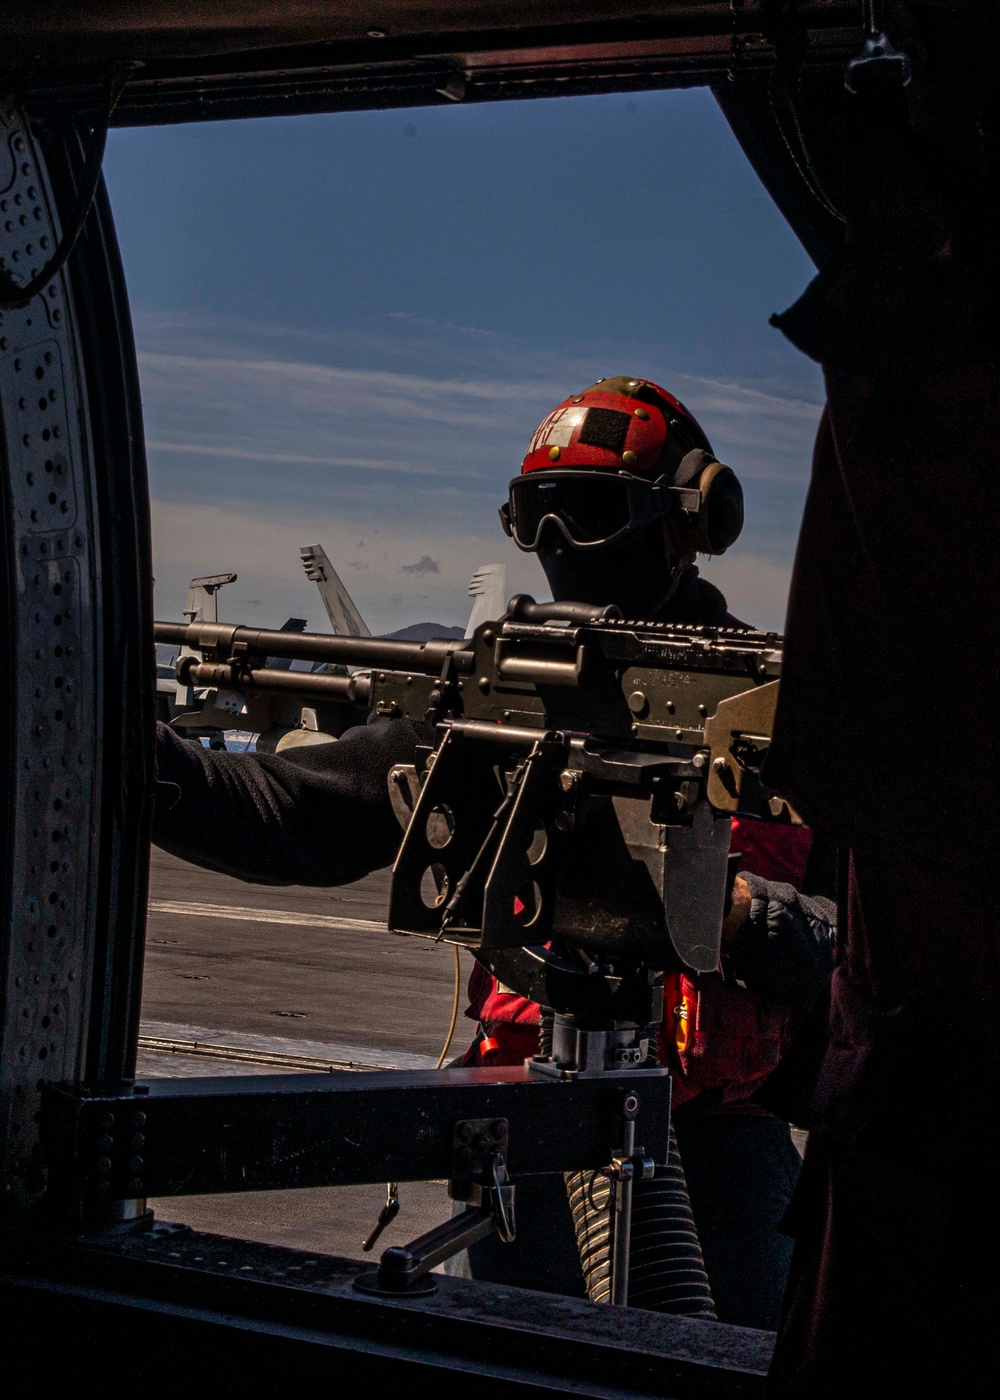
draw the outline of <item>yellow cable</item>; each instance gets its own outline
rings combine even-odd
[[[439,1069],[443,1066],[451,1045],[457,1022],[460,997],[460,967],[459,948],[457,944],[453,944],[454,960],[454,982],[453,1003],[449,1030],[435,1068]]]

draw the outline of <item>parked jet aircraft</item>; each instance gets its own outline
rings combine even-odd
[[[157,718],[169,723],[180,715],[200,708],[209,692],[180,685],[176,678],[175,665],[180,656],[193,654],[189,648],[182,648],[179,653],[158,646],[156,660]],[[218,622],[218,593],[221,588],[236,581],[238,574],[230,572],[190,579],[184,613],[187,622]],[[202,731],[198,731],[190,737],[200,737]],[[218,731],[212,730],[204,732],[214,734]]]
[[[367,637],[372,635],[321,545],[311,545],[300,548],[300,554],[307,579],[316,583],[334,634]]]
[[[244,747],[256,729],[246,700],[236,693],[184,687],[176,680],[175,665],[180,655],[193,654],[186,647],[178,654],[160,646],[157,650],[157,717],[183,731],[191,739],[207,738],[213,747],[222,747],[236,735]],[[468,591],[473,603],[465,628],[426,622],[415,623],[387,635],[390,639],[422,641],[438,637],[469,638],[482,623],[501,616],[507,607],[505,565],[482,565],[474,572]],[[373,635],[321,544],[301,547],[300,556],[307,579],[316,583],[333,634],[367,638]],[[277,721],[272,710],[257,747],[267,750],[328,741],[333,737],[322,724],[315,708],[289,701]],[[218,589],[237,579],[235,572],[191,579],[184,614],[188,621],[218,622]],[[306,619],[288,618],[280,631],[304,631]],[[272,661],[271,666],[305,670],[305,663]],[[325,669],[320,662],[313,669]]]
[[[472,636],[476,628],[484,622],[501,616],[506,608],[506,565],[482,565],[475,571],[469,585],[469,595],[474,601],[465,630],[431,623],[416,623],[387,635],[393,639],[426,640],[432,637]],[[300,552],[306,577],[316,583],[334,634],[367,637],[372,635],[322,546],[318,544],[302,547]]]

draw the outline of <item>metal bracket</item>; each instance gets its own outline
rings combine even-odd
[[[451,1199],[480,1206],[483,1202],[483,1189],[491,1186],[490,1160],[495,1157],[502,1163],[505,1175],[509,1136],[509,1121],[503,1118],[495,1119],[478,1118],[461,1120],[456,1123],[454,1132],[452,1177],[448,1187]]]
[[[393,812],[400,826],[405,832],[410,822],[415,806],[420,794],[421,784],[414,765],[396,765],[390,771],[388,777],[389,796]]]
[[[353,1286],[360,1291],[379,1295],[390,1294],[414,1297],[436,1292],[437,1286],[429,1274],[435,1266],[492,1233],[496,1227],[496,1220],[492,1209],[470,1207],[463,1212],[404,1246],[387,1248],[381,1257],[378,1269],[356,1276]]]
[[[635,1122],[640,1106],[639,1096],[632,1090],[625,1095],[622,1105],[623,1137],[623,1151],[615,1153],[607,1173],[615,1186],[614,1200],[612,1265],[611,1272],[611,1301],[613,1305],[627,1306],[630,1256],[631,1215],[634,1180],[650,1179],[655,1171],[655,1163],[646,1157],[635,1143]]]
[[[783,799],[774,796],[761,781],[760,767],[771,741],[778,697],[778,683],[776,679],[733,697],[720,701],[713,716],[706,721],[704,735],[710,751],[707,787],[708,800],[717,811],[783,818],[793,824],[801,824],[801,819]]]
[[[434,1267],[494,1232],[507,1244],[515,1240],[515,1187],[509,1182],[506,1166],[509,1126],[506,1118],[486,1119],[461,1119],[455,1125],[453,1143],[453,1174],[448,1191],[453,1200],[467,1203],[468,1209],[402,1247],[391,1247],[383,1252],[377,1270],[358,1276],[354,1287],[369,1293],[420,1296],[436,1291],[436,1283],[428,1276]]]

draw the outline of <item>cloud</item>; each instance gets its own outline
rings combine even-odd
[[[424,574],[431,573],[438,574],[440,571],[440,562],[427,555],[423,555],[416,563],[406,565],[402,565],[400,571],[412,574]]]
[[[391,472],[420,475],[443,475],[447,471],[402,460],[392,461],[361,457],[317,456],[307,454],[248,449],[209,442],[166,442],[148,438],[146,444],[147,452],[172,453],[207,458],[226,459],[269,464],[291,464],[355,468],[370,471]]]
[[[306,471],[379,472],[449,478],[468,494],[515,471],[535,423],[573,388],[593,381],[605,353],[593,350],[587,358],[541,350],[491,332],[393,313],[368,336],[305,333],[296,348],[295,333],[286,327],[207,324],[203,318],[161,317],[140,323],[140,367],[152,458],[162,455],[214,458],[222,468],[227,459],[252,465],[265,490],[272,465],[302,466]],[[807,472],[821,402],[795,392],[693,375],[663,362],[663,348],[646,347],[623,357],[682,394],[742,475],[763,479],[795,480]],[[292,348],[320,353],[337,364],[287,353]],[[249,354],[242,347],[249,345],[279,353]],[[421,374],[404,367],[413,357],[420,361]],[[815,389],[811,366],[803,382]],[[287,476],[280,485],[295,489]]]
[[[401,411],[427,421],[481,428],[498,422],[496,417],[473,404],[523,404],[526,394],[538,397],[538,386],[510,380],[427,376],[334,366],[313,362],[291,360],[209,357],[142,350],[138,356],[143,385],[167,384],[196,400],[216,399],[218,385],[237,395],[264,394],[269,400],[282,395],[293,407],[333,415],[356,416],[359,407],[376,407],[392,415]],[[551,392],[560,394],[553,384]]]

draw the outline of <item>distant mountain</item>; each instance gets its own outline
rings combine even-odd
[[[466,630],[462,627],[450,626],[429,622],[422,622],[407,626],[391,633],[384,635],[383,639],[404,641],[423,642],[435,639],[459,639],[464,638]]]

